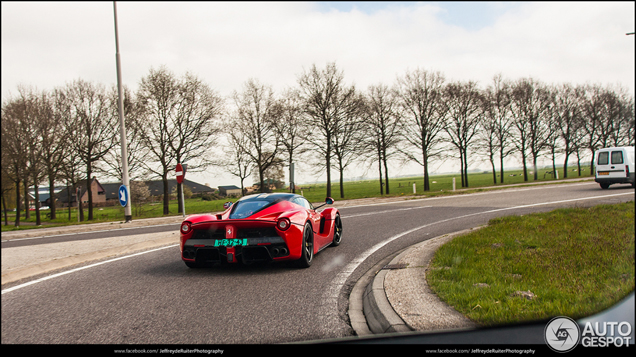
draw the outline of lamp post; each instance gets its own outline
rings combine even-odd
[[[114,10],[115,39],[116,45],[116,62],[117,72],[118,94],[118,111],[120,122],[121,152],[122,176],[122,183],[128,190],[130,192],[127,157],[127,146],[123,104],[123,93],[121,79],[121,70],[118,36],[117,15],[116,2],[113,2]],[[125,212],[125,223],[132,222],[131,203],[129,198],[124,208]]]

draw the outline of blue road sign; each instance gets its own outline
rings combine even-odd
[[[127,187],[125,185],[121,185],[119,189],[119,201],[122,207],[126,207],[128,203],[129,196]]]

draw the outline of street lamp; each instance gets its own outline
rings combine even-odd
[[[114,10],[115,37],[116,45],[116,61],[117,71],[118,93],[118,110],[120,122],[121,150],[122,172],[122,185],[126,187],[128,193],[130,193],[129,177],[128,173],[127,154],[127,146],[125,125],[124,120],[123,97],[123,93],[121,79],[121,69],[118,38],[117,13],[116,2],[113,2]],[[128,198],[124,208],[125,212],[125,222],[127,223],[133,220],[132,219],[130,196]]]

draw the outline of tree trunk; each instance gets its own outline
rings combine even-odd
[[[49,200],[50,220],[52,220],[56,219],[56,200],[54,187],[55,189],[53,176],[49,173]]]
[[[163,198],[163,214],[168,216],[169,212],[169,207],[170,195],[168,181],[167,176],[167,172],[164,172],[164,174],[162,177],[164,197]]]
[[[20,197],[20,181],[19,179],[15,182],[16,184],[16,212],[15,227],[19,227],[20,225],[20,206],[21,202]]]
[[[88,219],[89,221],[93,220],[93,211],[92,190],[91,178],[92,174],[92,166],[90,160],[88,160],[87,169],[87,177],[86,181],[87,185],[88,201]]]
[[[386,154],[386,149],[384,149],[383,152],[384,171],[385,173],[385,187],[386,187],[385,191],[387,195],[390,193],[389,188],[389,181],[388,168]]]

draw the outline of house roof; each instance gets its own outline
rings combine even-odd
[[[55,194],[55,195],[59,201],[65,203],[69,201],[67,196],[69,196],[67,188],[65,188]],[[86,180],[84,179],[76,183],[75,187],[81,187],[82,196],[87,190],[86,187]],[[99,183],[99,181],[94,177],[92,180],[97,182],[98,188],[98,192],[105,192],[105,189],[103,185]],[[71,197],[70,202],[76,202],[75,191],[73,187],[69,187],[71,193]]]
[[[231,186],[218,186],[219,190],[240,190],[240,188],[234,185],[229,185]]]

